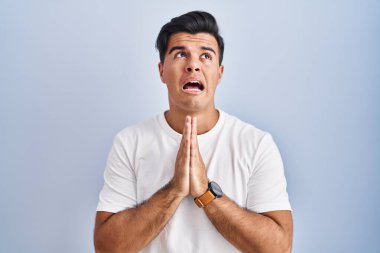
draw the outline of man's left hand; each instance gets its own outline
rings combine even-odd
[[[191,133],[190,156],[190,191],[191,195],[195,198],[200,196],[206,192],[208,187],[208,180],[204,163],[200,153],[197,138],[197,118],[192,116],[191,123]]]

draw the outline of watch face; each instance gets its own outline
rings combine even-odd
[[[217,198],[221,197],[223,194],[223,193],[219,185],[215,182],[210,182],[210,189]]]

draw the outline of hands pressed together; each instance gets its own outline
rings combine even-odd
[[[174,175],[172,181],[172,185],[178,189],[179,194],[183,197],[187,196],[190,193],[194,198],[198,197],[207,191],[208,185],[208,179],[206,173],[206,169],[199,150],[197,138],[197,117],[186,116],[184,128],[182,138],[178,152],[175,165],[175,170]]]
[[[97,252],[118,252],[122,250],[130,252],[137,252],[141,250],[157,236],[162,230],[172,216],[183,199],[189,195],[196,198],[204,194],[208,188],[208,180],[205,166],[200,153],[197,138],[197,117],[186,116],[184,129],[175,164],[174,174],[167,186],[158,191],[149,199],[135,208],[130,208],[118,213],[102,212],[97,213],[94,239]],[[227,197],[208,207],[203,209],[209,219],[219,232],[238,249],[243,252],[290,252],[292,239],[292,219],[290,211],[285,210],[273,211],[260,214],[243,209]]]

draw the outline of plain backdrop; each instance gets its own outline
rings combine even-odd
[[[103,182],[104,165],[114,136],[121,129],[162,112],[168,108],[167,91],[158,76],[158,53],[155,49],[155,39],[161,27],[173,17],[195,9],[209,11],[217,18],[225,44],[225,75],[217,91],[217,107],[271,133],[279,147],[285,164],[288,187],[294,218],[294,253],[380,252],[380,165],[380,1],[300,1],[195,1],[48,0],[26,1],[0,0],[0,252],[41,253],[94,252],[92,238],[96,205]]]

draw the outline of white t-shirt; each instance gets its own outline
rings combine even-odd
[[[207,175],[209,179],[218,183],[222,189],[223,193],[242,207],[258,213],[277,210],[291,210],[287,192],[282,160],[279,151],[270,134],[262,131],[220,110],[220,114],[217,124],[208,132],[198,136],[199,149],[207,169]],[[133,207],[149,198],[173,177],[176,157],[181,139],[181,135],[173,130],[168,124],[163,112],[154,118],[122,130],[115,138],[108,159],[104,175],[105,182],[101,192],[97,211],[118,212]],[[150,242],[141,252],[238,252],[238,250],[219,233],[207,217],[204,211],[195,204],[192,197],[188,196],[183,200],[173,216],[165,227],[154,240]]]

